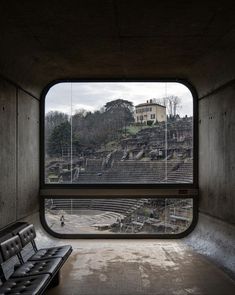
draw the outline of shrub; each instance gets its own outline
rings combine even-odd
[[[152,126],[154,122],[155,121],[149,120],[148,119],[147,124],[148,126]]]

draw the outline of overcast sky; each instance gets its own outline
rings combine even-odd
[[[71,115],[71,100],[72,102],[72,113],[76,113],[76,110],[83,109],[91,111],[99,110],[102,107],[109,101],[119,98],[131,101],[135,105],[146,102],[147,100],[155,98],[159,99],[165,96],[175,95],[181,98],[181,108],[179,109],[179,113],[182,117],[186,115],[191,116],[193,112],[192,95],[189,89],[182,84],[173,82],[164,83],[160,82],[120,82],[116,83],[112,82],[100,83],[89,82],[83,83],[78,82],[70,83],[66,82],[57,84],[52,87],[47,94],[45,104],[45,109],[46,113],[50,111],[57,111],[64,112]]]

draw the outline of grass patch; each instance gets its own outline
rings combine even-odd
[[[153,126],[142,125],[144,126],[137,126],[131,125],[126,128],[126,132],[130,135],[134,135],[138,133],[140,130],[148,128],[150,128]],[[125,132],[124,128],[123,131],[124,132]]]

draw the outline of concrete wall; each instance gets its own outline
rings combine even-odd
[[[235,274],[235,261],[231,258],[235,256],[235,249],[234,247],[235,239],[235,175],[235,91],[234,68],[235,64],[233,52],[233,59],[228,45],[226,55],[221,52],[216,51],[208,56],[204,56],[200,63],[195,66],[193,74],[199,95],[199,219],[195,230],[184,241],[200,253],[205,255],[233,274]]]
[[[235,227],[232,225],[217,219],[206,214],[200,213],[198,223],[195,230],[187,237],[184,240],[184,242],[192,247],[201,254],[205,255],[233,276],[235,276],[235,259],[233,259],[235,256]]]
[[[201,99],[199,103],[199,174],[200,196],[200,211],[229,223],[235,223],[235,200],[234,196],[235,192],[235,133],[235,82],[224,86],[216,92]]]
[[[7,225],[38,210],[39,175],[39,101],[25,92],[17,86],[0,77],[0,229]]]

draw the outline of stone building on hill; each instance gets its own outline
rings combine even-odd
[[[147,124],[148,121],[153,123],[151,124],[153,124],[157,122],[161,122],[166,121],[167,118],[166,113],[166,107],[157,103],[153,102],[153,100],[151,99],[145,103],[140,104],[136,106],[135,107],[135,122],[138,123],[142,123]]]

